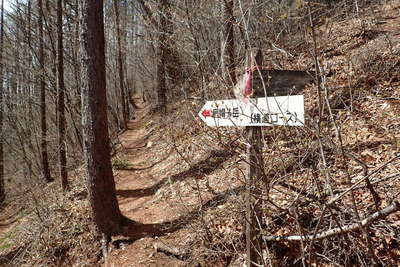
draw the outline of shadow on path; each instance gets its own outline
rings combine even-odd
[[[142,224],[125,217],[123,221],[123,235],[127,237],[131,238],[130,242],[135,242],[134,241],[144,237],[149,237],[162,236],[176,231],[181,229],[191,222],[199,218],[200,215],[205,213],[205,211],[209,209],[217,206],[222,204],[226,202],[229,196],[237,194],[245,189],[245,186],[240,186],[233,189],[227,190],[212,198],[202,205],[201,209],[196,209],[178,218],[178,219],[157,224]]]
[[[116,194],[124,198],[142,197],[149,196],[154,194],[162,187],[167,184],[171,184],[176,182],[185,180],[189,177],[197,175],[207,175],[211,173],[215,170],[219,168],[222,164],[234,155],[234,152],[229,151],[225,150],[213,150],[207,158],[197,163],[187,170],[181,173],[163,179],[157,183],[152,186],[147,188],[130,190],[131,189],[123,190],[116,190]]]

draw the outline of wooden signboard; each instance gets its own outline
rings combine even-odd
[[[307,84],[309,84],[314,81],[315,73],[312,71],[282,70],[271,70],[260,68],[253,67],[252,70],[253,80],[252,78],[253,97],[280,96],[299,95]]]

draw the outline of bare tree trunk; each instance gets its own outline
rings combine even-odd
[[[221,77],[225,80],[227,77],[227,72],[226,53],[226,42],[225,31],[224,27],[221,27],[220,34],[220,57],[221,73]],[[226,20],[225,11],[225,1],[223,0],[221,0],[219,4],[219,9],[221,21],[225,21],[223,22],[226,23],[225,18]]]
[[[32,67],[32,60],[31,58],[32,54],[31,47],[32,49],[31,41],[32,37],[31,30],[32,27],[31,22],[31,8],[32,2],[33,1],[29,0],[27,2],[27,41],[28,49],[27,47],[28,53],[28,61],[27,63],[30,70]],[[31,82],[31,73],[28,69],[28,93],[30,98],[33,94],[31,85],[30,80]],[[31,117],[33,116],[31,110],[31,105],[29,102],[28,107],[28,109]]]
[[[33,53],[32,48],[32,25],[31,21],[32,13],[31,15],[32,5],[32,1],[28,0],[27,3],[27,30],[26,28],[27,34],[27,59],[26,66],[28,66],[27,77],[27,97],[28,95],[27,108],[28,112],[27,119],[27,123],[33,123],[34,115],[32,111],[32,104],[30,99],[33,95],[33,88],[31,84],[32,75],[31,71],[33,63],[31,58]],[[28,143],[28,147],[32,153],[35,153],[34,146],[32,142],[32,132],[35,130],[28,127],[27,126],[26,142]],[[33,163],[26,158],[26,162],[28,169],[29,177],[31,177],[34,172],[32,167]]]
[[[117,34],[118,58],[119,83],[121,99],[122,114],[123,122],[123,130],[127,130],[127,112],[126,101],[124,85],[124,72],[123,59],[123,55],[121,41],[120,19],[119,13],[118,2],[120,0],[114,0],[113,3],[114,3],[116,30]]]
[[[234,30],[234,26],[235,20],[233,11],[234,7],[234,1],[232,0],[224,0],[225,4],[226,21],[225,26],[225,33],[227,42],[226,45],[226,50],[228,54],[229,63],[228,68],[229,72],[229,76],[232,83],[235,84],[237,83],[235,69],[236,69],[235,60],[235,49]]]
[[[0,43],[0,204],[4,203],[5,198],[4,177],[4,155],[3,146],[4,142],[3,123],[3,111],[4,113],[3,104],[3,68],[4,64],[3,59],[4,35],[4,0],[2,0],[1,16],[1,20]]]
[[[18,96],[21,81],[20,80],[20,70],[21,72],[20,63],[20,51],[15,50],[13,57],[14,61],[14,67],[13,65],[14,70],[14,74],[12,80],[12,95],[14,98],[14,103],[19,103],[20,99]],[[20,34],[20,29],[16,27],[15,32],[15,37],[16,43],[20,44],[21,43]],[[20,6],[19,1],[17,0],[15,2],[16,9],[19,10]],[[17,15],[18,19],[22,19],[21,18],[20,12],[17,12]]]
[[[103,2],[96,0],[80,0],[81,34],[81,38],[82,100],[82,104],[84,139],[84,147],[86,162],[88,190],[94,221],[99,231],[104,236],[108,236],[119,231],[121,220],[121,216],[116,196],[115,184],[112,171],[110,153],[110,142],[108,132],[107,107],[105,63],[105,47],[103,13]]]
[[[162,114],[166,112],[167,97],[166,96],[166,67],[168,54],[167,41],[167,27],[168,21],[165,13],[169,7],[169,3],[168,0],[162,0],[160,4],[160,20],[159,27],[160,25],[159,42],[159,62],[157,70],[158,92],[158,111]]]
[[[121,44],[124,53],[123,54],[122,61],[124,77],[124,86],[126,94],[125,102],[126,110],[126,117],[128,121],[131,117],[131,112],[129,104],[130,104],[131,90],[132,90],[128,77],[128,66],[127,59],[130,55],[129,49],[130,47],[128,44],[127,40],[128,36],[127,35],[128,13],[128,5],[127,0],[122,0],[122,4],[123,6],[121,12],[122,16],[121,31]]]
[[[80,119],[82,114],[81,109],[81,104],[82,100],[81,93],[81,71],[79,59],[79,41],[80,23],[77,19],[74,31],[73,51],[74,65],[73,63],[74,69],[74,76],[76,88],[76,97],[77,99],[70,108],[76,110],[76,114]],[[72,124],[74,128],[75,134],[80,147],[83,152],[83,144],[82,137],[81,128],[76,125],[73,114],[74,113],[70,112]],[[79,4],[78,0],[75,0],[75,6],[74,10],[77,15],[79,11],[78,8]]]
[[[57,71],[58,69],[57,77],[58,99],[58,121],[59,161],[59,165],[61,178],[61,182],[63,190],[68,190],[69,186],[68,181],[67,165],[65,140],[65,104],[64,100],[65,94],[64,73],[63,58],[64,57],[63,50],[63,14],[62,16],[63,8],[63,0],[57,0]]]
[[[41,149],[42,171],[45,181],[48,182],[54,181],[51,176],[48,159],[47,146],[47,134],[46,111],[46,93],[45,74],[45,70],[44,63],[45,65],[44,50],[44,45],[43,22],[43,5],[42,0],[38,0],[39,18],[38,17],[39,37],[39,76],[40,98],[40,102],[41,124]]]

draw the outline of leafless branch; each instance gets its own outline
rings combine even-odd
[[[354,231],[360,230],[360,227],[364,227],[369,225],[374,222],[400,210],[400,203],[396,200],[390,205],[374,213],[370,216],[364,219],[360,222],[353,223],[349,225],[341,227],[334,228],[326,231],[320,232],[315,235],[307,235],[301,236],[303,235],[281,236],[263,236],[264,241],[304,241],[319,240],[334,236],[341,235]]]

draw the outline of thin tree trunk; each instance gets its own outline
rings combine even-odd
[[[235,60],[235,50],[234,29],[233,25],[234,27],[235,20],[233,11],[234,7],[234,1],[232,0],[224,0],[225,4],[225,11],[227,19],[226,23],[225,24],[225,33],[227,42],[226,45],[226,50],[228,54],[228,58],[229,62],[228,67],[230,79],[233,84],[237,84],[235,69],[236,69]]]
[[[162,0],[160,4],[160,24],[159,22],[160,27],[159,40],[159,62],[157,70],[158,90],[158,110],[161,114],[165,114],[166,110],[167,99],[166,92],[166,71],[167,67],[166,67],[168,59],[168,53],[169,51],[167,42],[168,28],[168,19],[166,15],[170,6],[168,0]]]
[[[108,132],[106,85],[105,60],[105,47],[103,13],[103,2],[96,0],[80,0],[81,14],[81,43],[82,95],[83,99],[82,104],[84,139],[84,147],[86,162],[87,176],[87,184],[94,221],[99,231],[103,236],[108,237],[112,234],[116,233],[120,230],[121,216],[116,196],[115,184],[112,171],[110,152],[110,142]]]
[[[34,90],[31,84],[32,75],[31,71],[33,63],[31,58],[33,53],[32,48],[32,36],[31,32],[32,28],[31,20],[32,14],[32,1],[28,0],[27,3],[27,42],[28,48],[27,46],[28,54],[27,61],[28,71],[27,75],[28,79],[27,85],[28,97],[27,106],[28,112],[27,121],[27,125],[32,124],[34,120],[34,114],[32,110],[32,103],[31,99],[34,94]],[[26,142],[28,143],[28,147],[34,156],[35,152],[34,146],[32,140],[32,134],[35,130],[27,126]],[[27,164],[30,178],[34,172],[32,166],[34,164],[26,162]],[[36,165],[37,163],[36,159],[35,161]]]
[[[59,164],[61,179],[62,189],[67,191],[69,187],[68,182],[67,163],[65,145],[65,103],[64,99],[65,93],[64,74],[63,57],[63,18],[62,14],[63,10],[63,0],[57,0],[57,71],[58,69],[57,77],[58,99],[58,122],[59,160]]]
[[[28,90],[29,96],[30,98],[33,94],[31,86],[31,74],[30,70],[32,67],[32,61],[31,57],[32,55],[31,46],[32,48],[31,41],[32,37],[31,36],[31,10],[32,1],[30,0],[28,0],[27,5],[27,17],[27,42],[28,48],[27,46],[28,54],[28,80],[27,86],[28,84]],[[31,117],[33,116],[31,110],[31,104],[29,100],[28,109],[29,107],[29,112]]]
[[[130,47],[127,41],[128,36],[127,35],[127,27],[128,21],[127,23],[128,17],[128,5],[127,0],[123,0],[122,3],[123,3],[122,12],[122,21],[121,32],[122,30],[121,39],[122,45],[124,53],[124,55],[122,59],[122,63],[124,67],[123,69],[125,81],[124,80],[126,96],[125,100],[126,112],[127,120],[130,120],[132,112],[131,111],[129,106],[130,102],[131,92],[132,88],[129,82],[128,75],[128,66],[127,59],[130,55],[129,47],[130,49]]]
[[[221,29],[219,33],[220,35],[220,57],[221,73],[221,77],[225,80],[227,77],[227,72],[226,53],[226,43],[225,28],[221,26]],[[226,19],[225,10],[225,1],[221,0],[219,4],[219,10],[221,21],[224,21],[224,23],[227,23]]]
[[[81,128],[76,125],[72,110],[76,110],[76,114],[80,119],[82,114],[81,109],[82,98],[81,95],[81,71],[79,59],[79,41],[80,23],[77,19],[74,31],[73,54],[74,62],[73,60],[74,72],[74,76],[76,87],[76,96],[74,96],[78,99],[74,101],[73,106],[71,104],[70,108],[71,112],[70,112],[72,124],[74,128],[75,132],[76,138],[83,152],[83,145]],[[76,6],[74,11],[78,14],[79,12],[78,5],[79,7],[79,1],[75,0],[75,4]]]
[[[40,99],[41,126],[41,150],[42,170],[45,181],[48,182],[54,181],[53,180],[50,173],[47,149],[47,134],[46,111],[46,91],[45,74],[45,70],[44,45],[43,22],[43,5],[42,0],[38,0],[39,18],[38,17],[39,37],[39,77]]]
[[[118,56],[118,66],[119,78],[119,82],[121,101],[122,112],[123,124],[123,130],[127,130],[127,114],[126,101],[124,85],[124,72],[123,59],[123,55],[121,41],[120,19],[119,14],[118,1],[121,1],[119,0],[114,0],[115,19],[117,36]]]
[[[12,97],[14,97],[13,103],[20,103],[20,99],[18,95],[21,81],[20,78],[20,70],[21,72],[20,63],[20,51],[14,50],[14,57],[13,55],[14,63],[14,74],[12,80]],[[20,33],[20,29],[16,26],[15,33],[15,40],[17,44],[21,43]],[[18,0],[15,1],[16,10],[20,10],[20,5]],[[21,15],[19,11],[17,14],[17,18],[21,20]]]
[[[3,146],[4,142],[3,140],[4,136],[3,129],[3,111],[4,113],[3,104],[3,68],[4,64],[3,59],[4,35],[4,0],[2,0],[1,16],[1,20],[0,43],[0,204],[4,203],[5,198],[4,177],[4,155]]]

